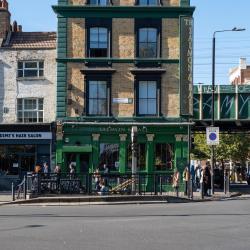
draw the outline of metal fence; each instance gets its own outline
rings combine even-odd
[[[144,195],[159,195],[166,194],[177,195],[177,190],[172,187],[172,176],[165,174],[138,174],[134,175],[130,174],[102,174],[104,173],[80,175],[63,173],[61,174],[27,174],[27,191],[28,193],[40,195],[45,194],[78,194],[93,195],[97,194],[102,195],[113,195],[120,194],[133,195],[137,194]],[[181,183],[178,189],[178,195],[183,195],[184,185]]]

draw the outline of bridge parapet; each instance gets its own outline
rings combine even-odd
[[[250,85],[242,85],[238,86],[230,85],[216,85],[215,88],[215,120],[220,121],[245,121],[250,120]],[[212,110],[212,85],[195,85],[194,88],[193,111],[194,111],[194,120],[205,121],[211,120]]]

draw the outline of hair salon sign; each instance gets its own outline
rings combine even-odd
[[[0,132],[0,141],[1,139],[8,140],[8,139],[15,140],[21,139],[28,140],[26,139],[31,140],[35,139],[46,140],[52,139],[52,133],[50,132]]]

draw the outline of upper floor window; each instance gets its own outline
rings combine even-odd
[[[17,118],[18,122],[28,123],[32,123],[43,122],[43,99],[41,98],[19,98],[21,99],[17,99]]]
[[[157,29],[155,28],[140,28],[139,31],[139,57],[144,58],[153,58],[157,57]]]
[[[157,113],[157,82],[155,81],[139,81],[139,110],[139,115],[156,115]]]
[[[147,6],[148,5],[153,6],[157,6],[159,4],[159,0],[138,0],[138,5]]]
[[[105,81],[89,81],[88,84],[88,114],[91,115],[107,115],[107,107],[108,103],[107,98],[107,82]]]
[[[90,48],[89,56],[92,57],[107,57],[108,55],[108,30],[107,28],[99,27],[92,27],[94,28],[90,28],[90,39],[89,50]]]
[[[42,61],[21,61],[19,62],[18,63],[18,77],[40,77],[44,76],[44,62]]]
[[[89,4],[92,5],[96,5],[105,6],[109,4],[109,0],[89,0]]]

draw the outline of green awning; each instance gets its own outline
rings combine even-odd
[[[86,145],[80,146],[63,146],[62,152],[77,153],[82,153],[80,152],[84,153],[84,152],[88,153],[92,152],[92,145],[88,145],[90,144]]]

